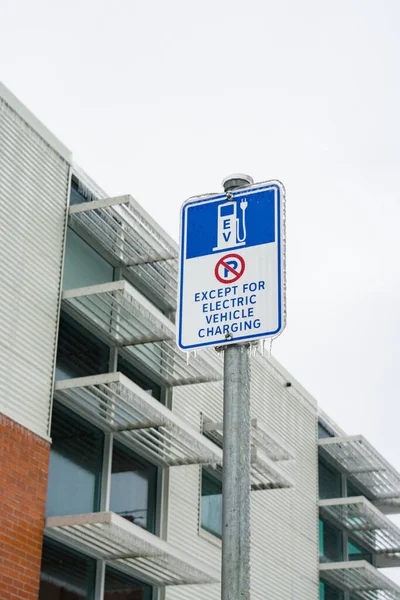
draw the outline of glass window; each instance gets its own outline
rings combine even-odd
[[[318,474],[319,480],[319,498],[324,499],[337,498],[342,496],[341,474],[336,470],[333,467],[329,466],[323,461],[319,460]]]
[[[152,596],[152,588],[148,585],[139,582],[125,575],[107,567],[105,578],[105,583],[104,600],[151,600]]]
[[[218,479],[214,477],[207,471],[203,468],[202,473],[201,496],[201,527],[207,531],[220,538],[222,537],[222,482]]]
[[[330,524],[320,519],[319,524],[319,539],[320,559],[324,562],[334,562],[343,560],[343,537],[341,531]]]
[[[90,201],[85,193],[84,193],[83,189],[80,185],[78,180],[73,176],[71,180],[70,201],[70,205],[79,204]]]
[[[39,600],[93,600],[95,569],[95,561],[78,553],[72,551],[45,539],[43,546],[42,561],[40,583]]]
[[[324,438],[333,437],[333,436],[319,421],[318,424],[318,437],[320,438]]]
[[[157,468],[117,443],[114,443],[113,450],[111,483],[110,504],[110,510],[119,514],[130,521],[154,533],[155,522],[156,487],[157,477]]]
[[[348,552],[350,561],[365,560],[372,564],[372,554],[354,541],[349,540],[348,545]]]
[[[324,553],[324,541],[323,537],[324,531],[324,523],[320,518],[319,520],[319,554],[320,560],[322,560]]]
[[[154,278],[152,271],[155,271],[155,278],[157,282],[161,275],[161,279],[165,278],[168,267],[169,260],[165,260],[160,263],[158,262],[143,264],[133,267],[123,269],[122,274],[122,278],[129,282],[133,286],[150,302],[162,313],[166,315],[171,321],[175,322],[173,315],[171,317],[171,307],[163,302],[162,292],[157,289],[155,290],[151,287],[151,283]],[[160,281],[160,285],[156,288],[169,286],[171,284],[162,284]]]
[[[63,289],[65,290],[93,285],[111,282],[113,281],[113,266],[110,264],[77,234],[68,227],[64,264]]]
[[[46,516],[67,515],[95,512],[99,509],[99,499],[103,451],[103,436],[102,432],[78,418],[65,408],[55,404],[53,412],[51,433],[52,443],[50,458],[46,512]]]
[[[108,372],[109,354],[109,350],[108,346],[77,324],[69,317],[62,315],[60,321],[58,343],[56,367],[56,379],[63,379],[101,374]]]
[[[324,582],[320,582],[320,600],[344,600],[344,593],[336,588]]]
[[[347,497],[363,496],[364,495],[358,488],[348,481],[347,482]]]
[[[161,387],[157,385],[124,359],[118,357],[118,365],[117,370],[119,371],[140,387],[150,394],[159,401],[161,401]]]

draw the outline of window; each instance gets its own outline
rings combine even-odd
[[[324,541],[323,537],[324,531],[324,523],[320,518],[319,520],[319,554],[320,560],[322,560],[324,553]]]
[[[80,553],[66,548],[52,541],[45,539],[43,546],[42,561],[40,583],[39,600],[94,600],[96,561]],[[140,582],[122,573],[107,567],[105,577],[104,600],[152,600],[152,588],[148,585]]]
[[[334,437],[328,430],[326,427],[319,422],[318,423],[318,436],[319,438],[323,438]]]
[[[88,202],[89,200],[87,196],[88,195],[84,193],[83,189],[80,185],[78,180],[74,177],[72,177],[71,182],[70,201],[70,205],[80,204],[84,202]]]
[[[119,514],[134,523],[154,533],[155,524],[156,485],[157,479],[157,468],[117,443],[114,443],[113,450],[110,501],[110,510]]]
[[[56,366],[56,380],[101,374],[109,371],[109,348],[94,336],[77,324],[69,317],[62,315],[60,320],[57,357]]]
[[[75,415],[57,402],[54,407],[51,434],[52,440],[47,497],[46,516],[59,516],[95,512],[99,510],[103,455],[104,435],[100,430]],[[117,442],[114,442],[112,460],[110,490],[110,510],[119,514],[134,523],[152,532],[155,531],[156,496],[158,468]]]
[[[320,600],[344,600],[344,593],[336,588],[324,582],[320,582]]]
[[[362,547],[355,542],[349,540],[348,545],[348,552],[350,561],[365,560],[372,564],[372,554],[367,550]]]
[[[138,582],[131,578],[107,567],[106,571],[105,580],[104,600],[151,600],[152,596],[152,588],[145,584]]]
[[[320,519],[319,524],[319,540],[320,560],[324,562],[334,562],[343,560],[343,536],[341,531],[330,524]]]
[[[148,378],[129,363],[125,360],[119,357],[118,358],[118,366],[117,370],[124,374],[127,377],[159,401],[161,401],[161,387],[155,384],[152,380]]]
[[[156,262],[137,265],[138,266],[123,269],[122,274],[122,278],[129,282],[133,286],[150,302],[162,313],[168,317],[173,322],[175,322],[174,317],[170,315],[172,309],[169,305],[168,300],[162,296],[162,289],[160,292],[159,288],[164,288],[170,285],[162,282],[167,276],[164,269],[168,269],[168,265],[171,261],[167,259],[161,262]],[[156,280],[155,287],[151,287],[154,280]]]
[[[323,461],[319,460],[318,476],[319,478],[319,498],[324,499],[337,498],[342,496],[341,474],[336,470],[333,467],[329,466]]]
[[[70,228],[68,228],[64,264],[63,290],[65,290],[93,285],[104,283],[112,282],[114,270],[112,265],[110,264],[88,244]]]
[[[347,497],[363,496],[364,495],[358,488],[348,481],[347,482]]]
[[[220,538],[222,537],[222,482],[203,468],[202,472],[201,495],[201,527],[210,533]]]
[[[65,548],[55,543],[44,539],[40,583],[39,600],[93,600],[94,583],[95,573],[95,561],[78,553]]]
[[[57,516],[96,512],[99,508],[99,503],[103,450],[103,434],[97,429],[75,416],[65,408],[55,404],[53,412],[51,436],[52,440],[50,459],[46,511],[46,516]]]

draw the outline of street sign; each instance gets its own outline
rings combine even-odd
[[[194,197],[185,202],[181,209],[180,274],[178,297],[177,344],[183,350],[192,350],[203,347],[250,341],[279,335],[285,326],[284,305],[284,188],[280,182],[273,181],[251,185],[221,194]]]

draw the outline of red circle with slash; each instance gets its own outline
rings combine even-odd
[[[244,274],[245,268],[245,261],[240,255],[236,254],[227,254],[222,257],[217,263],[215,267],[214,273],[217,280],[221,283],[225,284],[229,284],[235,282]]]

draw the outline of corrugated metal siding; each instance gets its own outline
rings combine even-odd
[[[294,381],[290,388],[284,387],[288,374],[280,370],[278,364],[260,356],[252,358],[252,414],[295,451],[295,460],[286,468],[296,482],[296,487],[288,490],[257,491],[252,493],[251,558],[251,600],[318,600],[318,583],[317,478],[317,406]],[[167,539],[172,543],[215,566],[220,564],[220,548],[198,534],[200,481],[200,468],[196,466],[171,468],[170,478]],[[174,388],[173,410],[200,429],[201,413],[213,420],[222,420],[222,382]],[[220,600],[220,590],[218,585],[208,586],[186,586],[179,588],[167,588],[166,600]]]
[[[5,88],[0,88],[0,343],[0,411],[44,438],[48,435],[60,287],[69,176],[69,164],[1,97]]]

